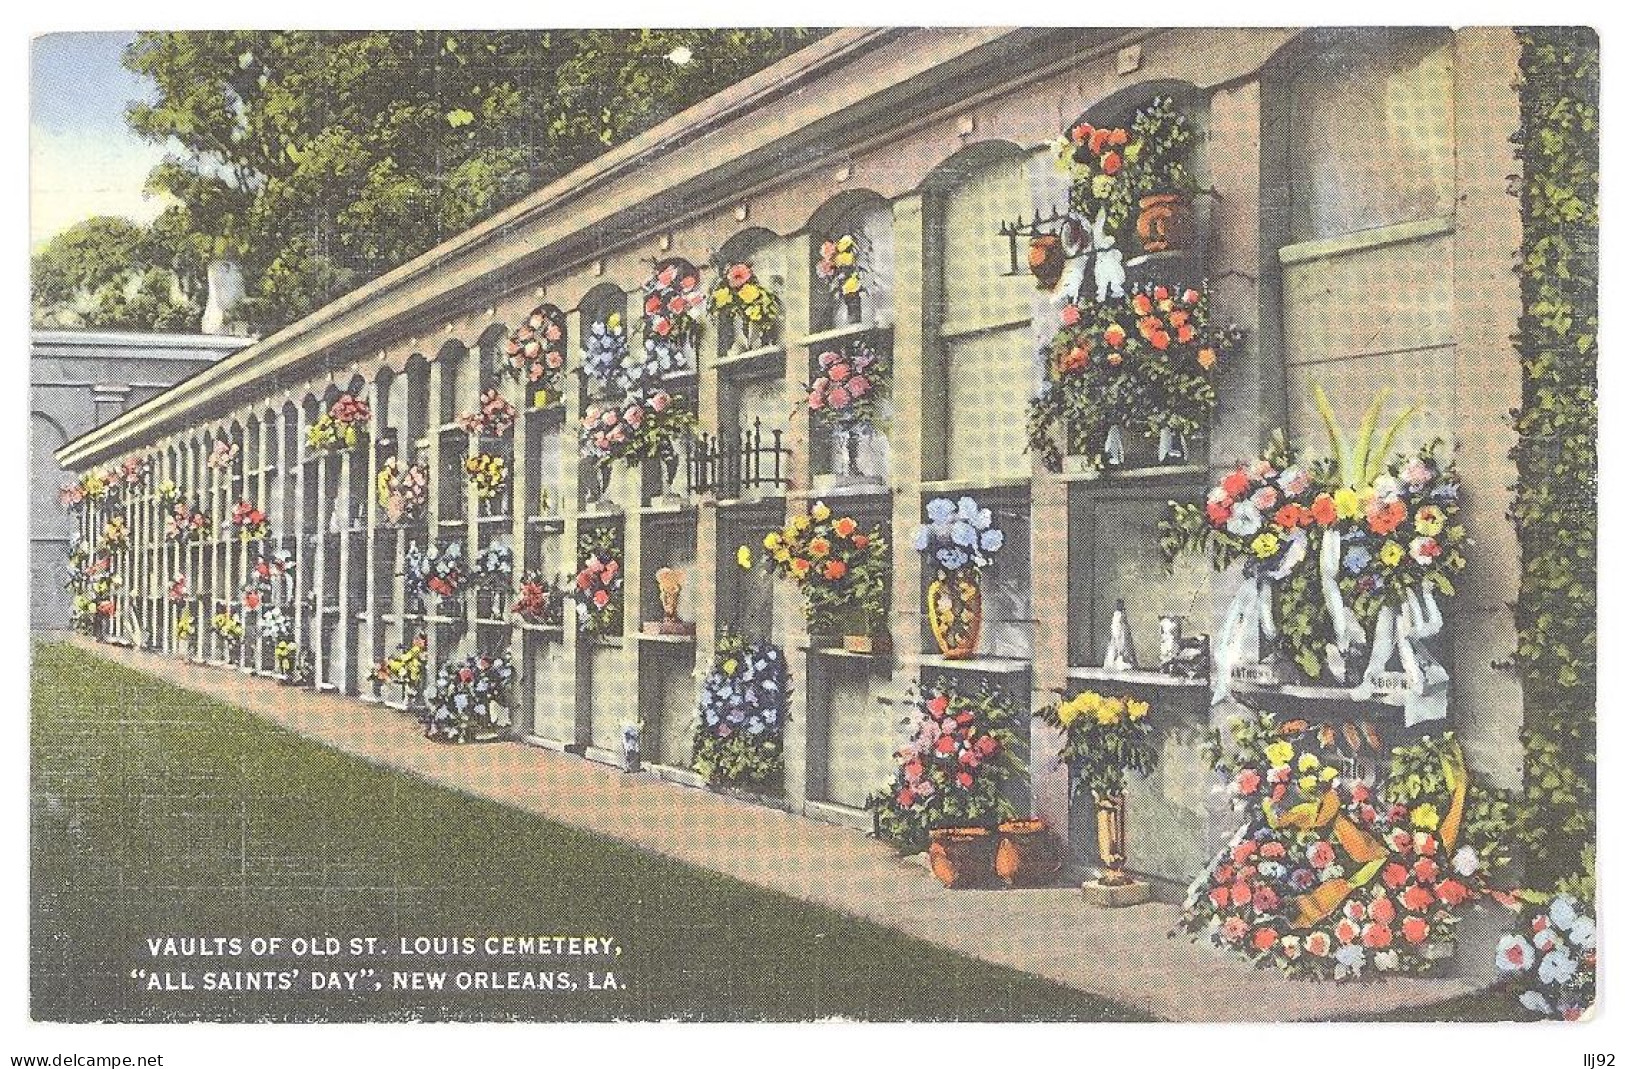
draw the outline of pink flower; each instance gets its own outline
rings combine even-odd
[[[669,394],[663,391],[659,391],[650,398],[649,403],[654,412],[659,413],[663,412],[670,404],[671,398]]]
[[[835,387],[828,392],[827,399],[831,407],[838,409],[843,408],[849,405],[851,401],[851,397],[849,393],[846,389],[839,387]]]
[[[1061,311],[1060,316],[1060,320],[1063,325],[1068,326],[1074,325],[1079,321],[1081,313],[1077,306],[1069,303]]]
[[[609,593],[605,590],[600,589],[593,594],[592,599],[594,604],[598,609],[602,609],[606,607],[611,599]]]
[[[1325,957],[1331,952],[1331,940],[1325,932],[1317,930],[1309,934],[1303,941],[1304,949],[1314,956]]]
[[[1250,768],[1245,768],[1238,774],[1236,782],[1238,791],[1244,795],[1253,795],[1259,790],[1262,780],[1256,769]]]
[[[853,398],[863,397],[870,390],[870,382],[864,375],[856,375],[847,382],[846,387]]]
[[[1233,916],[1227,919],[1221,927],[1221,934],[1228,941],[1234,943],[1239,942],[1245,938],[1249,930],[1246,922],[1242,918]]]
[[[753,274],[750,264],[738,263],[727,268],[727,281],[730,287],[737,289],[749,282]]]
[[[1308,858],[1312,866],[1317,869],[1323,869],[1332,864],[1335,859],[1335,851],[1329,842],[1318,840],[1309,847]]]

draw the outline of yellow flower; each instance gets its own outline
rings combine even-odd
[[[1115,184],[1113,176],[1102,173],[1094,176],[1091,183],[1091,188],[1095,198],[1101,200],[1107,199],[1111,194]]]
[[[1103,725],[1113,725],[1120,721],[1125,711],[1123,699],[1113,697],[1104,699],[1096,713],[1097,720]]]
[[[734,674],[738,666],[736,658],[729,658],[723,662],[722,667],[724,674],[730,676]]]
[[[764,537],[763,542],[764,547],[770,550],[774,550],[779,548],[783,540],[779,531],[770,532]]]
[[[1142,719],[1149,714],[1149,703],[1142,700],[1132,699],[1128,699],[1126,703],[1129,719],[1132,721],[1137,721]]]
[[[732,302],[732,296],[731,291],[724,287],[713,292],[712,297],[712,302],[715,307],[722,307],[728,305]]]
[[[1314,794],[1318,792],[1319,786],[1318,778],[1314,776],[1301,777],[1298,782],[1299,790],[1305,794]]]
[[[832,514],[828,506],[824,502],[820,501],[813,506],[811,511],[811,515],[814,521],[823,522],[828,520]]]
[[[738,565],[743,569],[750,569],[752,566],[752,558],[750,548],[745,545],[740,545],[737,550],[736,557]]]
[[[1251,550],[1257,558],[1264,559],[1273,556],[1279,549],[1279,539],[1274,533],[1264,532],[1257,535],[1251,543]]]
[[[855,265],[855,252],[849,250],[838,252],[834,258],[835,265],[843,267]]]
[[[761,288],[755,283],[747,283],[739,289],[739,299],[746,304],[754,304],[761,298],[762,292]]]
[[[1323,784],[1329,784],[1338,777],[1338,772],[1336,768],[1331,766],[1325,766],[1320,769],[1319,778]]]
[[[1289,764],[1295,753],[1294,749],[1290,743],[1284,740],[1280,740],[1266,747],[1265,754],[1273,766],[1283,766]]]
[[[1082,713],[1081,695],[1060,703],[1057,710],[1057,717],[1062,727],[1068,727]]]
[[[1336,490],[1333,496],[1337,514],[1340,519],[1355,519],[1361,514],[1359,495],[1352,489],[1345,486]]]
[[[842,283],[841,288],[842,295],[852,295],[858,293],[861,285],[860,279],[855,275],[845,279]]]
[[[606,326],[611,330],[615,330],[619,328],[621,324],[621,317],[620,313],[616,312],[610,314],[606,320]]]
[[[839,238],[836,245],[838,251],[852,251],[855,247],[855,240],[853,236],[849,234]]]
[[[1402,546],[1394,541],[1386,541],[1379,551],[1379,556],[1382,562],[1391,567],[1397,566],[1403,560],[1405,552]]]
[[[1442,531],[1445,520],[1444,512],[1437,506],[1431,505],[1425,505],[1416,511],[1414,519],[1414,525],[1418,534],[1427,537],[1435,537]]]
[[[791,553],[788,549],[781,546],[781,547],[773,551],[773,556],[775,560],[781,563],[789,561],[791,557]]]
[[[1418,829],[1432,831],[1438,828],[1440,820],[1436,807],[1430,803],[1423,803],[1412,808],[1410,815],[1412,826]]]
[[[791,522],[790,529],[793,535],[797,535],[805,532],[810,526],[812,521],[807,515],[797,515]]]
[[[1320,763],[1318,757],[1312,753],[1305,753],[1299,756],[1298,765],[1299,771],[1307,773],[1313,771],[1319,767]]]

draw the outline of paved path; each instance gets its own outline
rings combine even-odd
[[[87,651],[250,711],[295,733],[360,758],[762,887],[863,918],[973,957],[1025,971],[1177,1021],[1270,1021],[1366,1015],[1438,1002],[1485,987],[1495,976],[1489,954],[1464,955],[1457,977],[1393,978],[1350,984],[1293,980],[1207,946],[1168,936],[1178,910],[1160,902],[1111,911],[1087,905],[1073,888],[948,891],[919,866],[859,832],[646,776],[630,776],[579,757],[515,743],[451,746],[425,741],[414,721],[386,707],[326,693],[279,686],[270,680],[75,638]]]

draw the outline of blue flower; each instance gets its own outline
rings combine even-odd
[[[1365,948],[1357,943],[1339,947],[1335,954],[1335,958],[1338,964],[1357,974],[1361,971],[1365,964]]]
[[[1004,546],[1004,533],[995,527],[982,532],[980,539],[980,548],[987,553],[993,553],[999,551]]]
[[[1526,990],[1519,997],[1519,1002],[1525,1008],[1533,1012],[1549,1016],[1554,1014],[1554,1010],[1551,1004],[1540,992],[1533,990]]]
[[[1572,927],[1578,915],[1575,901],[1573,897],[1565,894],[1559,894],[1552,898],[1547,912],[1550,920],[1558,928],[1566,931]]]
[[[940,565],[947,571],[954,571],[963,567],[968,561],[966,554],[959,550],[951,547],[938,550],[936,556]]]
[[[917,530],[914,537],[914,548],[920,552],[924,552],[928,549],[931,539],[931,529],[922,525]]]
[[[1541,960],[1538,970],[1539,979],[1544,983],[1561,985],[1572,979],[1578,968],[1578,963],[1566,948],[1560,947],[1551,951]]]
[[[963,520],[954,523],[951,530],[951,536],[954,543],[968,548],[976,546],[978,538],[976,529],[972,524]]]
[[[1352,574],[1358,574],[1366,569],[1371,561],[1371,554],[1364,546],[1355,546],[1348,550],[1344,557],[1343,564],[1345,570]]]
[[[1595,946],[1596,930],[1595,922],[1591,917],[1582,915],[1576,918],[1568,933],[1571,942],[1582,949],[1591,949]]]
[[[926,505],[926,512],[929,518],[935,523],[945,523],[955,514],[954,503],[945,498],[935,498]]]

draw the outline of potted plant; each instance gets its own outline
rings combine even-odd
[[[1148,776],[1157,763],[1153,735],[1148,719],[1149,703],[1130,696],[1108,696],[1086,690],[1056,705],[1038,710],[1040,719],[1063,732],[1064,740],[1057,757],[1071,769],[1074,794],[1091,799],[1096,813],[1098,851],[1103,868],[1096,882],[1104,888],[1125,887],[1135,883],[1125,870],[1127,857],[1125,799],[1124,794],[1126,773]]]
[[[837,515],[824,501],[816,501],[808,513],[791,518],[781,529],[769,532],[761,542],[768,555],[766,566],[775,574],[794,583],[802,593],[804,614],[811,634],[832,642],[838,635],[846,647],[858,652],[874,652],[887,647],[885,624],[889,602],[890,559],[887,542],[878,523],[866,532],[852,515]],[[749,547],[739,548],[739,566],[749,569],[753,564]]]
[[[710,306],[718,321],[732,324],[732,337],[729,353],[734,355],[763,347],[776,336],[781,315],[779,298],[762,283],[749,262],[736,262],[718,270],[718,281],[711,289],[709,296]]]
[[[1176,252],[1191,248],[1194,230],[1189,201],[1197,187],[1188,170],[1194,139],[1189,119],[1169,98],[1159,97],[1137,111],[1131,124],[1131,142],[1137,148],[1129,180],[1138,210],[1134,229],[1142,250],[1147,253]]]
[[[861,324],[863,315],[862,296],[865,291],[860,253],[860,236],[849,233],[821,242],[816,273],[829,287],[835,303],[836,327]]]
[[[533,309],[522,324],[505,340],[503,370],[528,390],[532,408],[542,409],[563,401],[561,385],[565,369],[566,321],[563,311],[550,304],[544,304]]]
[[[994,864],[995,874],[1009,887],[1026,887],[1046,885],[1054,880],[1062,865],[1062,852],[1059,838],[1044,820],[1033,818],[1007,820],[999,824]]]
[[[420,718],[427,738],[450,743],[494,740],[512,723],[507,709],[511,701],[509,691],[515,673],[510,654],[506,651],[498,654],[476,653],[459,662],[448,662],[441,667],[425,693],[426,708]]]
[[[993,876],[994,839],[991,829],[1015,814],[1002,786],[1025,771],[1014,749],[1014,710],[1007,695],[993,687],[942,680],[924,687],[911,718],[911,736],[895,756],[899,764],[888,788],[871,795],[867,804],[874,816],[876,834],[907,853],[931,848],[933,872],[948,886],[968,886],[989,883]]]
[[[766,640],[748,640],[726,631],[719,640],[712,663],[700,686],[691,765],[711,785],[777,790],[781,783],[784,768],[783,729],[788,716],[790,692],[788,668],[782,649]]]
[[[926,591],[927,610],[931,631],[943,656],[954,660],[973,657],[980,637],[982,621],[982,569],[989,567],[1005,544],[1003,530],[993,525],[992,513],[967,495],[957,500],[936,497],[926,505],[927,522],[917,529],[913,545],[936,567],[936,575]]]
[[[889,388],[890,368],[885,356],[862,340],[856,339],[843,346],[820,353],[816,358],[817,372],[806,388],[805,398],[809,411],[816,414],[845,442],[845,478],[856,481],[868,481],[861,464],[863,439],[876,433],[882,419],[882,401]]]

